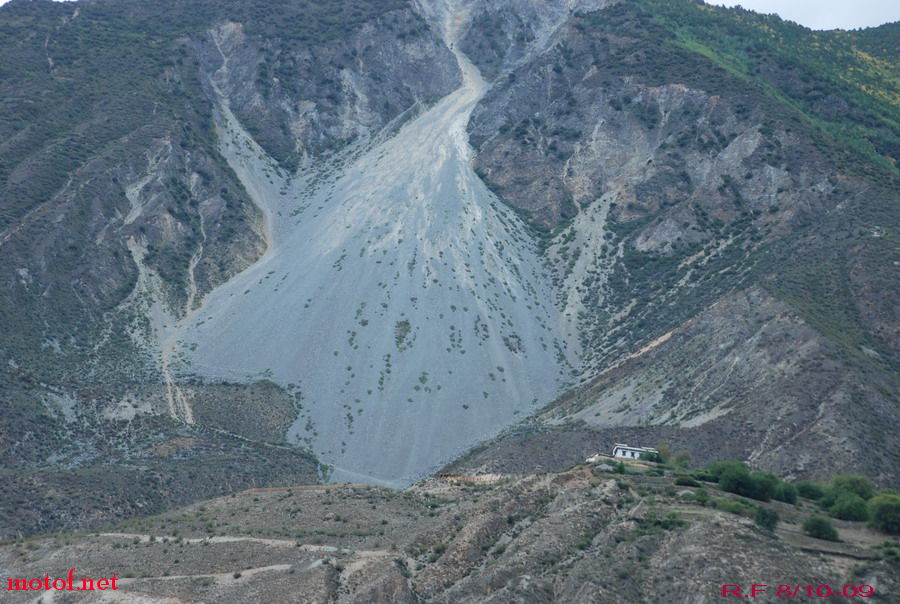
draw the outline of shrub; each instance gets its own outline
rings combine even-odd
[[[814,515],[807,518],[803,525],[803,529],[806,534],[815,538],[833,541],[838,541],[838,533],[830,521],[825,518]]]
[[[709,464],[707,471],[717,482],[726,471],[730,471],[733,473],[747,473],[749,472],[746,466],[743,462],[735,461],[717,461]]]
[[[646,461],[658,463],[663,463],[663,457],[658,453],[651,452],[649,453],[642,453],[640,457],[641,461]]]
[[[859,521],[868,519],[868,509],[865,500],[855,493],[847,491],[843,491],[832,506],[827,510],[830,516],[844,520],[852,520]]]
[[[700,505],[706,506],[710,501],[708,492],[704,488],[700,488],[698,491],[694,492],[694,500]]]
[[[768,531],[774,531],[779,521],[779,516],[777,512],[759,505],[756,510],[755,519],[756,524]]]
[[[797,494],[802,497],[814,500],[819,500],[824,496],[825,492],[823,488],[819,485],[808,481],[801,481],[796,484]]]
[[[779,480],[773,475],[759,472],[748,472],[745,466],[741,463],[740,467],[736,466],[726,467],[719,476],[719,483],[722,490],[762,501],[767,501],[772,498]]]
[[[717,509],[738,515],[747,516],[752,516],[754,513],[753,508],[739,501],[734,501],[718,498],[711,501]]]
[[[658,461],[662,463],[669,463],[671,456],[671,449],[667,442],[660,442],[656,443],[655,447],[658,452],[659,459]]]
[[[867,478],[859,475],[851,474],[843,474],[835,477],[830,481],[829,488],[832,490],[838,490],[849,491],[855,493],[864,500],[870,499],[875,494],[875,488],[872,482]]]
[[[777,477],[771,474],[755,471],[750,474],[754,487],[755,495],[747,495],[759,500],[766,501],[774,497],[778,486],[781,481]]]
[[[745,467],[731,467],[722,469],[717,475],[719,485],[722,490],[739,494],[743,494],[753,491],[753,485],[749,473]]]
[[[672,462],[675,466],[682,467],[687,467],[690,465],[691,457],[690,453],[687,451],[679,451],[673,456]]]
[[[644,518],[637,520],[641,531],[646,534],[655,532],[661,529],[667,531],[675,529],[688,524],[679,518],[677,512],[671,511],[661,518],[656,510],[650,510]]]
[[[840,498],[846,495],[854,495],[864,500],[869,498],[860,494],[860,489],[850,489],[846,488],[839,483],[832,482],[825,489],[824,494],[818,501],[819,505],[824,509],[829,509],[835,505]],[[861,492],[865,493],[867,492],[864,488]]]
[[[662,518],[656,521],[659,526],[665,530],[671,530],[685,525],[687,523],[680,519],[676,511],[670,511]]]
[[[718,477],[713,474],[707,470],[698,470],[691,473],[694,478],[700,481],[711,482],[718,482]]]
[[[850,492],[839,489],[834,489],[829,486],[825,490],[823,496],[818,501],[819,505],[824,509],[827,509],[833,506],[841,495],[845,493],[849,493]]]
[[[900,550],[894,548],[888,545],[883,545],[883,556],[886,561],[891,564],[896,566],[900,566]]]
[[[900,496],[891,494],[874,496],[869,502],[869,504],[873,527],[878,530],[889,534],[900,535]]]
[[[773,495],[773,499],[791,504],[795,504],[797,501],[798,490],[794,485],[783,482],[779,482]]]
[[[676,485],[696,487],[700,487],[701,485],[699,482],[690,476],[678,476],[673,483]]]

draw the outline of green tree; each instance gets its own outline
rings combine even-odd
[[[748,494],[754,492],[754,485],[749,473],[745,467],[738,467],[728,467],[722,470],[718,475],[718,479],[719,485],[722,490],[742,495],[749,496]]]
[[[761,506],[757,506],[755,517],[756,524],[768,531],[774,531],[779,521],[779,514],[775,511]]]
[[[667,442],[661,442],[655,445],[659,455],[661,463],[666,463],[670,460],[671,456],[671,449]]]
[[[795,486],[786,482],[780,481],[776,487],[772,498],[784,502],[791,504],[795,504],[797,501],[798,492]]]
[[[719,474],[719,485],[722,490],[763,501],[771,500],[779,481],[775,476],[757,471],[749,472],[744,464],[736,465],[732,464],[724,467]]]
[[[832,523],[825,518],[814,515],[806,519],[803,525],[803,529],[806,534],[815,538],[823,539],[833,541],[838,541],[838,534]]]
[[[775,476],[771,474],[755,471],[750,474],[754,487],[754,495],[750,496],[761,501],[767,501],[774,497],[777,487],[781,481]]]
[[[749,471],[744,463],[739,461],[716,461],[709,464],[707,471],[717,480],[721,478],[722,474],[728,471],[735,473],[749,473]]]
[[[863,476],[848,473],[834,477],[829,484],[829,490],[849,491],[855,493],[864,500],[870,499],[875,494],[875,488],[873,483],[867,478]]]
[[[868,519],[868,508],[865,500],[855,493],[847,491],[843,491],[838,497],[833,505],[828,508],[828,513],[833,517],[845,520],[859,521]]]
[[[824,496],[825,492],[821,485],[807,481],[801,481],[795,484],[798,495],[802,497],[814,500],[819,500]]]
[[[691,456],[689,452],[681,450],[675,454],[672,461],[674,465],[680,467],[685,468],[689,466],[691,461]]]
[[[658,463],[664,463],[664,459],[660,453],[654,452],[646,452],[641,454],[640,459],[646,461]]]
[[[900,496],[892,494],[884,494],[873,497],[869,502],[872,524],[877,530],[890,534],[900,535]]]
[[[702,487],[701,483],[696,480],[690,476],[678,476],[674,482],[675,485],[697,487]]]

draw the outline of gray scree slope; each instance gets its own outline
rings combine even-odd
[[[291,179],[280,176],[262,150],[249,139],[226,106],[222,107],[223,152],[269,220],[271,248],[258,263],[215,291],[182,324],[177,335],[189,370],[205,377],[250,380],[265,377],[284,385],[298,385],[304,409],[290,432],[293,440],[309,443],[324,462],[334,465],[332,480],[406,485],[514,420],[516,415],[552,399],[569,373],[556,342],[558,314],[535,249],[520,220],[491,194],[473,171],[466,129],[470,113],[487,88],[478,70],[454,44],[467,17],[466,7],[435,4],[423,9],[439,26],[463,73],[463,86],[402,127],[391,139],[343,155],[326,170]]]

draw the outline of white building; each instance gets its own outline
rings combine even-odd
[[[642,455],[658,454],[657,450],[653,448],[643,447],[634,447],[618,443],[614,445],[613,456],[615,458],[640,459]]]

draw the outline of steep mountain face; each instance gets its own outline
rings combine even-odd
[[[579,361],[585,385],[459,466],[522,469],[522,450],[562,467],[625,438],[674,443],[701,459],[738,457],[789,476],[828,474],[827,468],[862,468],[888,483],[896,483],[896,446],[889,427],[897,424],[897,280],[890,276],[900,261],[896,237],[888,234],[898,224],[894,143],[897,131],[896,56],[885,62],[878,30],[866,34],[812,33],[793,25],[741,11],[724,12],[686,3],[632,2],[573,17],[557,31],[548,51],[530,60],[509,60],[469,123],[479,173],[497,194],[520,211],[546,241],[545,259],[552,270],[569,358]],[[509,36],[473,58],[483,65],[502,63],[504,42],[516,57],[515,36]],[[877,81],[883,93],[862,94],[868,83]],[[834,106],[863,123],[837,119]],[[488,18],[484,31],[506,30]],[[801,43],[814,43],[815,51],[793,49]]]
[[[323,7],[315,3],[146,3],[114,1],[65,5],[49,2],[13,2],[3,7],[0,175],[3,215],[0,236],[3,289],[0,297],[3,412],[2,466],[8,469],[4,502],[28,502],[51,475],[80,497],[107,493],[120,502],[116,481],[84,483],[82,476],[155,470],[165,483],[181,483],[179,464],[201,464],[215,477],[217,461],[205,455],[203,442],[243,458],[226,481],[200,481],[173,499],[167,488],[127,489],[119,506],[126,515],[157,507],[249,485],[316,481],[318,465],[308,454],[246,441],[285,442],[298,411],[297,395],[262,379],[248,384],[214,383],[194,392],[190,415],[184,415],[184,395],[169,379],[174,326],[209,292],[256,261],[268,247],[266,218],[219,150],[215,110],[220,105],[231,107],[284,166],[344,145],[358,135],[398,125],[457,86],[459,75],[453,56],[408,3],[346,2]],[[49,498],[41,520],[4,517],[4,535],[108,521],[107,516],[57,514],[64,498]],[[151,454],[159,441],[183,438],[198,445],[177,447],[176,459]],[[405,78],[385,86],[388,76]]]
[[[637,339],[649,340],[697,312],[698,305],[715,300],[723,291],[746,284],[763,272],[776,272],[767,260],[815,248],[817,267],[804,266],[803,271],[827,272],[832,263],[822,257],[821,240],[797,241],[801,232],[815,238],[850,220],[894,222],[891,185],[897,170],[879,172],[881,188],[856,178],[865,162],[829,159],[836,152],[804,118],[808,116],[783,102],[782,94],[700,55],[645,10],[656,5],[637,1],[574,17],[558,32],[551,49],[503,75],[474,113],[470,126],[480,174],[501,197],[525,213],[536,228],[560,232],[546,250],[572,325],[571,337],[579,341],[586,372],[600,370]],[[849,287],[868,299],[855,305],[884,307],[878,294]],[[692,24],[691,13],[705,11],[685,2],[683,19]],[[896,354],[896,335],[878,339]],[[871,245],[858,230],[851,235],[858,244]],[[893,116],[879,125],[886,129],[897,126]],[[820,74],[816,83],[830,93],[829,84]],[[883,241],[883,253],[896,253],[896,248]],[[897,325],[893,309],[883,318]],[[752,21],[740,31],[753,32],[756,25]],[[876,207],[883,213],[878,218],[867,214]],[[818,78],[807,70],[804,79]]]
[[[478,70],[460,49],[460,36],[469,24],[473,3],[424,4],[420,9],[452,52],[462,78],[460,88],[400,128],[394,136],[358,142],[323,165],[297,175],[278,176],[266,150],[248,139],[237,114],[224,110],[225,129],[232,137],[223,152],[259,205],[265,208],[272,224],[272,246],[264,259],[212,295],[179,334],[188,370],[208,379],[248,380],[260,375],[297,388],[305,407],[290,431],[293,437],[306,442],[335,470],[332,478],[405,485],[514,419],[514,415],[554,398],[569,372],[557,335],[553,295],[535,246],[520,219],[497,202],[473,171],[465,131],[470,112],[488,88]],[[536,53],[566,12],[556,6],[534,43]],[[297,258],[316,259],[298,266]]]
[[[279,165],[289,171],[309,166],[319,154],[345,146],[358,139],[368,137],[394,122],[394,127],[424,107],[432,105],[460,84],[459,68],[446,45],[408,1],[387,2],[345,2],[334,5],[288,2],[275,7],[281,23],[259,22],[253,17],[230,21],[217,20],[199,41],[200,70],[218,97],[224,98],[242,125]]]
[[[119,472],[150,465],[175,481],[180,464],[210,463],[206,444],[246,456],[229,487],[200,483],[195,497],[243,486],[314,480],[318,469],[307,448],[329,465],[332,479],[406,485],[528,413],[555,402],[462,464],[509,468],[522,465],[518,453],[555,444],[544,464],[565,464],[613,440],[666,440],[700,459],[742,457],[767,470],[804,478],[850,468],[896,484],[900,323],[897,304],[898,214],[896,151],[900,140],[896,24],[859,32],[812,32],[774,18],[687,2],[484,0],[272,2],[94,0],[72,4],[20,0],[0,8],[0,319],[1,461],[10,471],[10,491],[27,500],[34,478],[51,469],[60,479],[101,470],[104,459]],[[162,442],[196,442],[162,458],[151,453]],[[155,507],[185,502],[158,490],[148,499]],[[100,521],[65,518],[40,530]],[[121,504],[140,514],[137,498]]]

